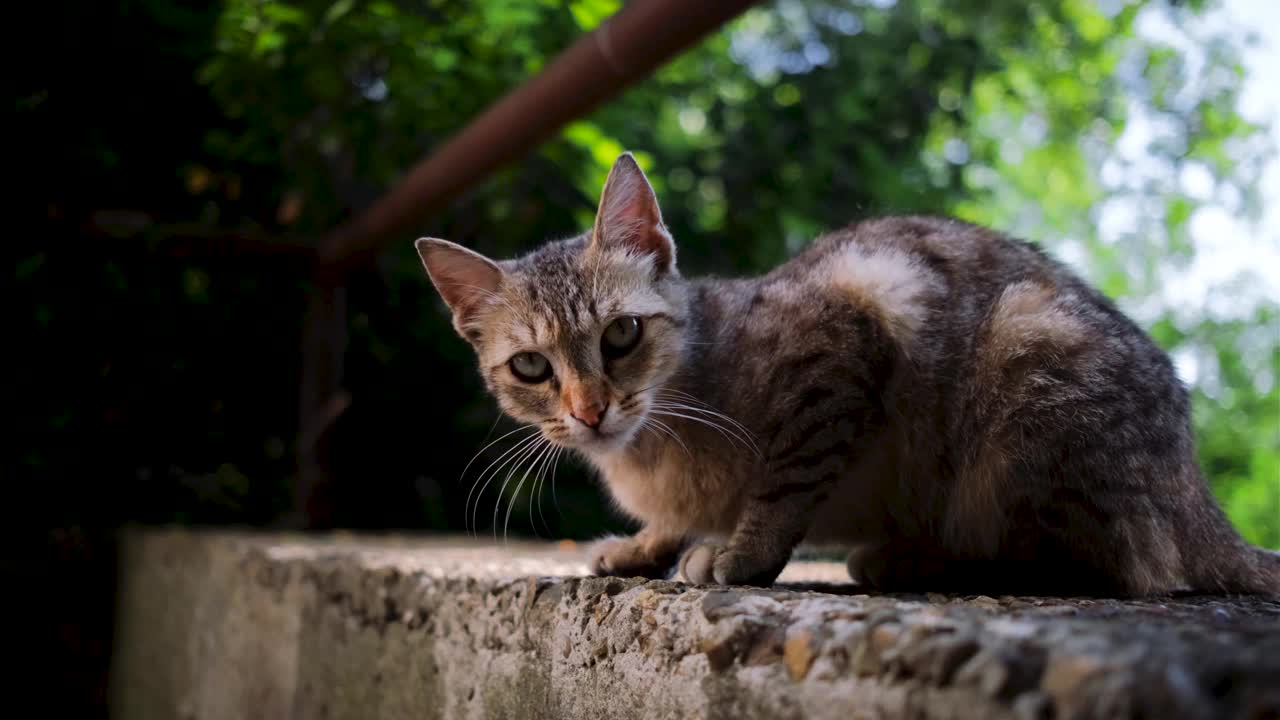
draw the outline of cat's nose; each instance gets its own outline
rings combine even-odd
[[[601,423],[608,407],[607,403],[594,403],[583,405],[572,408],[571,413],[574,418],[593,429],[597,429]]]

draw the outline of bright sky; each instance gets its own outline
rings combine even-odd
[[[1245,73],[1237,109],[1245,119],[1266,126],[1270,149],[1257,187],[1262,216],[1254,224],[1233,215],[1232,205],[1238,200],[1215,190],[1211,172],[1206,168],[1189,162],[1178,176],[1178,187],[1189,195],[1205,202],[1193,215],[1188,228],[1195,247],[1194,260],[1185,268],[1166,267],[1155,302],[1127,308],[1142,322],[1149,322],[1164,308],[1184,317],[1247,318],[1260,301],[1280,302],[1280,79],[1280,0],[1223,0],[1222,7],[1201,17],[1200,25],[1188,34],[1170,24],[1165,14],[1156,10],[1144,11],[1135,23],[1138,33],[1180,49],[1190,65],[1188,76],[1195,83],[1197,66],[1203,62],[1203,47],[1192,38],[1200,30],[1220,32],[1243,41],[1238,44]],[[1127,163],[1123,171],[1103,169],[1103,181],[1139,188],[1146,181],[1165,179],[1173,172],[1147,151],[1147,143],[1161,135],[1161,120],[1133,102],[1124,133],[1114,150]],[[1180,376],[1189,383],[1197,383],[1212,396],[1217,392],[1211,349],[1186,346],[1172,354]],[[1256,383],[1262,392],[1278,380],[1270,375],[1267,357],[1280,341],[1280,327],[1260,327],[1243,351],[1255,356]],[[1103,210],[1099,232],[1104,238],[1132,230],[1141,208],[1134,203],[1121,201],[1113,211]],[[1254,42],[1243,42],[1252,34]]]
[[[1190,228],[1197,250],[1194,263],[1187,270],[1173,272],[1166,280],[1163,298],[1168,307],[1204,307],[1217,317],[1237,316],[1244,306],[1265,298],[1280,303],[1280,115],[1280,0],[1225,0],[1222,9],[1204,18],[1207,27],[1227,29],[1240,38],[1252,31],[1258,42],[1243,47],[1242,57],[1247,72],[1238,110],[1248,120],[1269,124],[1272,154],[1265,167],[1259,190],[1263,213],[1257,225],[1237,220],[1223,205],[1203,206],[1192,218]],[[1139,31],[1161,39],[1168,39],[1167,30],[1152,13],[1149,22],[1139,22]],[[1180,177],[1183,189],[1195,194],[1207,180],[1193,170]],[[1243,272],[1253,273],[1258,285],[1247,284],[1248,292],[1236,287],[1227,292],[1222,287]]]

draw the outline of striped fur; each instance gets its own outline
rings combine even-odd
[[[1030,244],[951,219],[895,217],[863,221],[820,237],[795,258],[760,278],[683,280],[651,188],[629,156],[622,157],[609,177],[593,231],[496,265],[502,276],[473,295],[445,292],[462,332],[474,345],[488,386],[511,417],[540,425],[550,441],[575,449],[598,469],[619,508],[644,526],[634,538],[611,538],[598,546],[594,568],[601,573],[664,576],[676,565],[691,582],[771,584],[804,539],[851,545],[850,572],[855,581],[881,588],[1144,596],[1182,590],[1280,594],[1280,562],[1240,540],[1208,491],[1195,461],[1186,394],[1165,354],[1102,295]],[[622,314],[643,319],[644,340],[627,356],[609,360],[600,351],[603,328]],[[608,405],[599,432],[584,429],[567,414],[565,399],[585,386]],[[514,352],[544,353],[556,374],[535,386],[514,378],[506,363]],[[433,280],[470,262],[437,240],[419,246]],[[475,266],[469,276],[490,278],[487,266]]]

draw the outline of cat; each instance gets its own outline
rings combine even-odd
[[[692,583],[772,585],[801,541],[844,544],[852,580],[874,590],[1126,596],[1149,596],[1184,591],[1280,594],[1280,555],[1250,546],[1237,534],[1209,491],[1196,463],[1186,392],[1165,353],[1104,296],[1034,246],[955,219],[906,215],[865,220],[819,237],[792,259],[759,278],[685,280],[676,269],[676,249],[647,178],[629,153],[612,166],[591,231],[500,263],[445,240],[422,238],[415,243],[430,279],[450,308],[456,331],[474,347],[485,384],[506,414],[537,429],[548,443],[576,451],[597,469],[618,508],[643,526],[633,537],[608,537],[594,546],[591,565],[596,574],[663,578],[678,574]]]

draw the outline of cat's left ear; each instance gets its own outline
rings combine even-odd
[[[663,223],[656,196],[649,182],[631,154],[625,152],[615,162],[605,183],[592,235],[591,243],[593,248],[618,248],[653,257],[656,271],[659,276],[672,272],[675,267],[675,249],[673,239]]]
[[[448,241],[432,238],[420,238],[415,243],[415,247],[431,280],[452,311],[455,329],[465,338],[474,342],[476,338],[476,323],[480,309],[486,306],[498,290],[503,278],[503,272],[495,262],[480,254]]]

